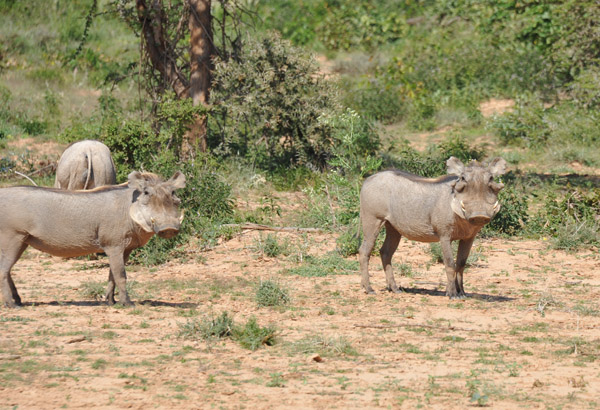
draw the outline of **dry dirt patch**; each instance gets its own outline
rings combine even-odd
[[[134,290],[135,309],[110,308],[85,296],[82,291],[89,282],[107,280],[107,261],[61,260],[30,250],[14,268],[14,278],[26,306],[16,310],[0,309],[0,408],[56,408],[60,407],[129,408],[357,408],[402,407],[463,408],[482,404],[494,408],[545,407],[581,408],[600,404],[600,306],[600,262],[596,252],[565,253],[546,250],[546,244],[530,241],[478,240],[475,250],[477,258],[466,274],[466,290],[472,297],[463,301],[448,300],[444,295],[443,266],[432,263],[426,245],[402,241],[394,260],[397,273],[403,263],[409,276],[396,277],[407,292],[399,295],[384,293],[385,281],[377,256],[371,260],[375,297],[362,293],[357,272],[319,277],[307,277],[287,274],[285,269],[300,265],[298,254],[319,256],[334,249],[334,237],[327,234],[309,235],[279,234],[277,239],[290,245],[288,255],[270,259],[259,252],[260,232],[246,232],[202,255],[190,254],[190,263],[169,263],[157,268],[130,267],[128,274]],[[227,311],[240,323],[255,315],[260,324],[277,326],[278,344],[251,352],[230,339],[210,342],[178,338],[181,325],[209,314]],[[292,303],[286,308],[259,308],[254,299],[255,288],[260,279],[274,279],[291,291]],[[312,360],[318,354],[323,362]]]

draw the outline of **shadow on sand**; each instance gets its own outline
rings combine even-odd
[[[498,295],[491,295],[475,293],[467,293],[467,299],[474,299],[483,301],[488,302],[505,302],[514,300],[514,298],[507,297]],[[447,297],[445,291],[435,289],[419,288],[404,288],[403,289],[405,293],[412,294]],[[454,300],[448,299],[450,301]],[[459,299],[455,299],[458,301]]]
[[[23,303],[23,307],[40,306],[77,306],[82,307],[103,306],[107,306],[107,302],[103,301],[53,301],[51,302],[27,302]],[[141,301],[135,302],[134,308],[137,305],[160,307],[164,307],[183,308],[187,309],[192,308],[196,308],[198,304],[186,302],[182,303],[178,303],[152,300],[145,300]],[[118,303],[114,307],[121,307]]]

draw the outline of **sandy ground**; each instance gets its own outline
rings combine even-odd
[[[365,295],[360,288],[357,270],[321,277],[306,277],[288,273],[290,267],[301,266],[307,255],[318,257],[335,248],[335,237],[328,234],[277,234],[278,242],[288,244],[288,253],[271,259],[259,253],[266,234],[247,230],[206,253],[190,251],[188,263],[170,263],[153,269],[130,265],[128,274],[134,290],[135,308],[110,308],[84,292],[90,284],[107,280],[107,260],[61,260],[30,249],[15,266],[13,276],[25,306],[19,309],[0,308],[0,409],[79,408],[291,408],[462,408],[479,405],[494,408],[592,408],[600,406],[600,289],[600,259],[597,252],[586,251],[570,254],[549,250],[545,242],[478,239],[474,248],[476,260],[466,273],[465,286],[470,297],[463,301],[449,300],[444,294],[443,265],[434,263],[426,245],[403,240],[395,256],[396,276],[407,293],[394,295],[384,291],[385,281],[377,256],[371,259],[372,279],[377,295]],[[260,325],[277,328],[277,343],[251,352],[230,339],[208,341],[181,337],[182,326],[226,311],[242,324],[254,315]],[[255,298],[257,284],[266,279],[275,280],[290,292],[292,302],[284,308],[258,307]],[[399,275],[401,263],[409,275]]]

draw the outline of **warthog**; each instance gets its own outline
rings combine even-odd
[[[126,289],[125,265],[132,250],[145,245],[155,233],[164,238],[170,238],[178,233],[183,216],[177,208],[180,202],[174,191],[185,187],[185,176],[177,171],[170,180],[164,181],[155,174],[136,172],[129,174],[128,183],[86,191],[68,191],[49,188],[22,186],[0,189],[0,278],[3,301],[6,306],[13,307],[22,303],[10,273],[11,269],[29,245],[41,251],[60,257],[74,257],[103,251],[108,257],[110,266],[106,300],[111,306],[114,302],[115,282],[120,294],[119,303],[126,305],[132,304]]]
[[[54,187],[58,188],[71,190],[90,189],[106,185],[116,185],[116,175],[114,163],[111,156],[109,148],[104,144],[98,141],[92,140],[83,140],[72,144],[67,147],[61,156],[57,164],[56,177]]]
[[[397,293],[402,292],[395,282],[391,264],[392,257],[398,246],[402,235],[411,240],[423,242],[440,242],[442,250],[447,279],[446,295],[453,299],[466,297],[463,285],[463,272],[475,236],[482,228],[501,209],[497,197],[504,185],[493,178],[505,173],[506,163],[503,158],[495,158],[486,167],[474,161],[467,166],[452,156],[447,162],[448,175],[433,179],[425,178],[400,171],[393,170],[380,172],[366,179],[360,192],[360,215],[364,239],[359,251],[361,275],[361,285],[368,294],[374,293],[370,283],[368,268],[369,258],[382,225],[386,227],[386,236],[381,251],[381,258],[386,277],[387,290]],[[455,263],[451,243],[455,240],[459,240],[457,257]]]

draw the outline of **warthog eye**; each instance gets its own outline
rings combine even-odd
[[[143,193],[145,195],[149,195],[149,191],[148,190],[144,190]]]

